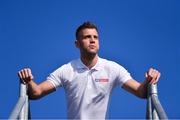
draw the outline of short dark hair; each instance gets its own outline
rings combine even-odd
[[[78,40],[79,34],[81,30],[88,28],[96,29],[96,31],[98,31],[97,26],[91,22],[87,21],[88,22],[85,22],[76,29],[76,40]]]

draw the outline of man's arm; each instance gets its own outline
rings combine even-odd
[[[23,69],[18,72],[18,75],[22,83],[27,85],[28,87],[28,94],[30,99],[38,99],[54,91],[55,91],[55,88],[54,87],[50,82],[46,81],[43,82],[39,84],[39,85],[34,82],[33,80],[33,76],[31,70],[32,69],[27,68],[25,69]]]
[[[153,84],[157,83],[160,77],[160,72],[152,68],[150,68],[146,74],[145,77],[146,78],[144,82],[142,83],[140,83],[135,80],[131,79],[124,83],[122,87],[123,88],[129,92],[141,98],[147,98],[147,88],[148,84]]]

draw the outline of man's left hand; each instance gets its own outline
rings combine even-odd
[[[146,76],[146,80],[147,80],[149,84],[153,84],[157,83],[161,75],[161,73],[157,70],[153,68],[150,68],[146,73],[145,78]]]

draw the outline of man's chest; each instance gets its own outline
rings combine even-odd
[[[114,81],[112,76],[107,72],[102,70],[100,71],[92,71],[88,70],[90,71],[79,71],[72,74],[70,74],[66,76],[64,76],[64,80],[63,81],[64,87],[66,91],[67,94],[74,97],[81,96],[83,94],[87,93],[91,96],[104,95],[109,94],[112,88],[113,82]]]

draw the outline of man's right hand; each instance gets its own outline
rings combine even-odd
[[[18,73],[18,75],[20,79],[23,84],[27,84],[31,81],[33,80],[33,76],[30,68],[23,68],[25,69],[21,69]]]

